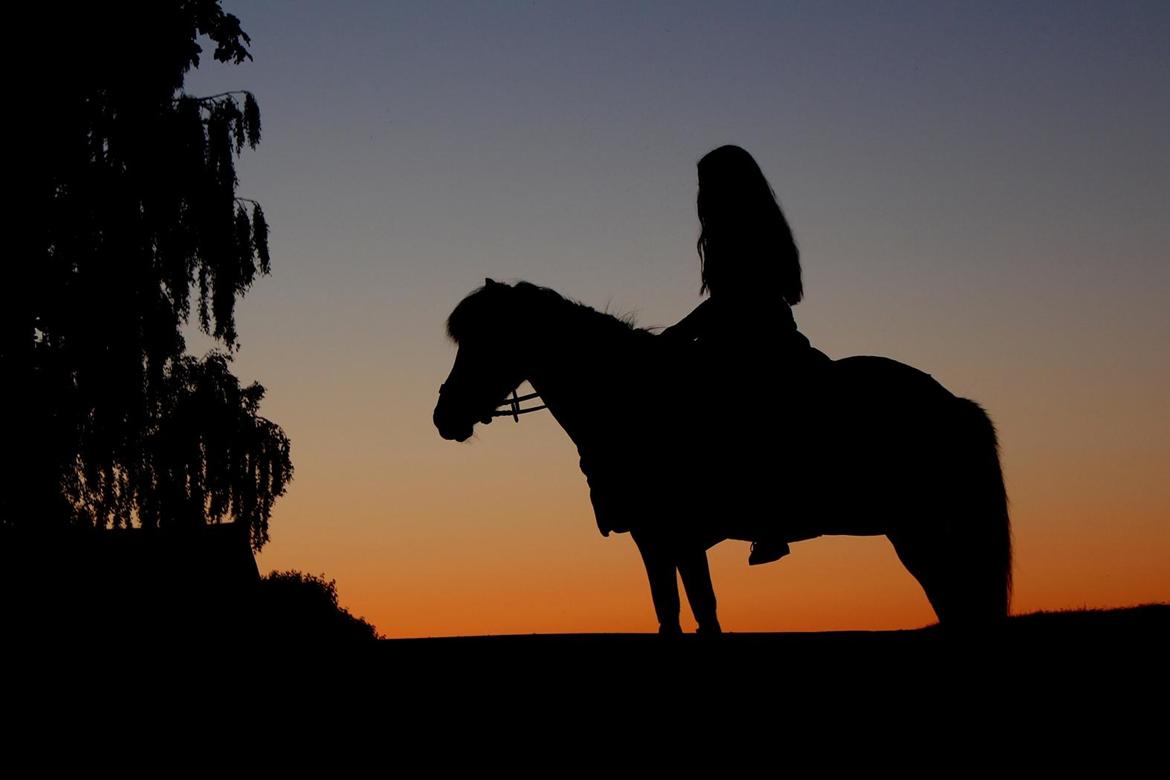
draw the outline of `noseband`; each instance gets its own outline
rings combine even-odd
[[[521,409],[521,403],[527,401],[539,398],[539,393],[534,393],[518,396],[514,388],[510,399],[506,399],[500,406],[508,408],[498,408],[491,413],[490,417],[512,417],[518,424],[520,415],[546,409],[548,405],[542,404]],[[447,388],[444,382],[440,387],[439,393],[441,397]]]

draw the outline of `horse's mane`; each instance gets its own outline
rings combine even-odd
[[[458,344],[469,335],[493,325],[555,322],[573,332],[588,332],[595,337],[630,338],[632,334],[637,338],[652,336],[649,331],[638,327],[631,316],[621,317],[597,310],[582,303],[565,297],[553,290],[520,280],[514,286],[489,280],[486,284],[471,293],[459,303],[448,318],[447,331],[450,338]]]

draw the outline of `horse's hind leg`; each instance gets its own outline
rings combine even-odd
[[[713,635],[722,633],[717,616],[717,605],[705,549],[696,546],[692,550],[678,554],[677,563],[689,603],[698,625],[698,634]]]
[[[940,626],[949,629],[988,631],[1007,615],[1002,601],[1003,585],[989,561],[981,557],[971,541],[958,538],[952,528],[944,524],[925,526],[915,530],[890,533],[889,537],[901,561],[922,586],[939,620]]]
[[[1012,562],[1010,519],[994,427],[981,407],[965,399],[957,399],[953,408],[955,416],[951,435],[936,444],[940,456],[925,466],[926,484],[932,486],[889,536],[901,559],[923,586],[943,628],[988,633],[1002,627],[1009,613]],[[925,520],[940,510],[946,513],[937,522]]]
[[[682,633],[679,621],[680,603],[677,584],[676,563],[672,548],[655,535],[632,530],[632,535],[642,557],[647,572],[654,606],[659,625],[659,635],[677,635]]]
[[[948,586],[950,577],[945,554],[945,536],[936,529],[933,533],[922,531],[907,531],[889,532],[889,538],[900,560],[922,587],[941,625],[947,621],[951,614],[951,600]]]

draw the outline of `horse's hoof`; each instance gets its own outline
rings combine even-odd
[[[723,632],[720,625],[717,623],[713,625],[702,625],[698,626],[696,633],[698,636],[705,637],[714,637],[721,636]]]
[[[683,633],[680,625],[676,624],[669,626],[665,625],[661,625],[658,631],[659,636],[664,637],[677,637],[682,636]]]

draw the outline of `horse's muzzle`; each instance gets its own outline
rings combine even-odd
[[[473,435],[473,423],[466,422],[458,423],[451,420],[443,413],[442,402],[436,408],[433,415],[433,421],[441,437],[445,440],[453,440],[459,442],[465,441]]]

